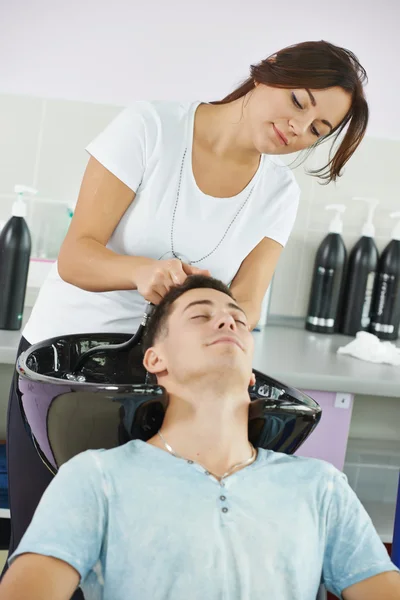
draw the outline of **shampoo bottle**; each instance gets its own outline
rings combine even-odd
[[[337,319],[342,293],[345,266],[347,253],[342,236],[343,225],[341,216],[347,208],[341,204],[326,206],[326,210],[332,210],[337,211],[330,224],[328,234],[321,243],[316,254],[309,304],[305,327],[310,331],[322,333],[334,333],[337,329]]]
[[[371,332],[381,339],[386,340],[396,340],[399,334],[400,318],[400,220],[393,230],[392,239],[383,251],[379,263],[374,293],[371,320]],[[394,212],[389,217],[400,219],[400,212]]]
[[[15,186],[17,198],[12,207],[12,215],[1,231],[0,240],[0,329],[13,330],[19,330],[21,327],[31,249],[31,238],[28,226],[25,220],[26,212],[26,205],[23,197],[25,193],[36,194],[36,190],[23,186]]]
[[[368,203],[369,207],[367,219],[362,229],[362,236],[354,246],[349,257],[342,312],[340,319],[340,333],[354,337],[358,331],[368,331],[370,326],[372,298],[379,257],[378,250],[374,241],[375,229],[373,222],[373,216],[379,201],[374,199],[366,198],[354,198],[354,200],[361,200]]]

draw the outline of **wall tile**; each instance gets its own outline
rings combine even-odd
[[[344,203],[347,207],[345,218],[345,231],[352,233],[359,233],[367,214],[367,203],[351,200],[355,196],[361,196],[380,199],[380,204],[376,211],[374,220],[377,236],[389,236],[393,225],[388,213],[395,211],[400,211],[400,187],[398,173],[400,162],[400,141],[369,138],[365,138],[359,148],[345,167],[343,175],[337,183],[326,186],[318,186],[312,201],[311,217],[309,226],[311,230],[325,230],[330,217],[325,214],[324,206],[329,203]],[[326,149],[322,149],[317,155],[318,160],[323,159],[326,154]]]
[[[30,186],[34,186],[35,171],[44,101],[37,98],[14,95],[0,94],[0,194],[12,194],[15,184],[24,184]]]
[[[15,197],[12,194],[8,195],[4,194],[0,194],[0,221],[6,221],[10,218],[11,214],[12,205]]]
[[[270,310],[272,314],[293,316],[297,316],[297,307],[296,298],[298,293],[299,279],[299,270],[303,261],[304,241],[304,236],[294,232],[288,242],[282,254],[277,267],[273,281]]]
[[[283,157],[283,160],[291,169],[301,190],[301,196],[296,221],[294,225],[293,232],[303,233],[307,230],[311,203],[312,194],[314,193],[313,178],[306,173],[306,169],[309,169],[311,163],[309,158],[305,163],[301,164],[301,157],[297,154],[291,154]]]
[[[44,121],[37,182],[37,186],[42,196],[68,202],[75,202],[78,196],[80,185],[88,159],[85,147],[97,134],[101,132],[121,109],[120,107],[78,102],[51,100],[46,103],[46,112]]]

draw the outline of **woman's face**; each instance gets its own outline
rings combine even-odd
[[[287,154],[305,149],[313,145],[318,139],[327,135],[333,129],[342,122],[351,105],[351,96],[340,87],[334,87],[322,90],[274,88],[263,84],[257,84],[245,105],[244,113],[250,127],[250,134],[254,145],[258,152],[268,154]]]

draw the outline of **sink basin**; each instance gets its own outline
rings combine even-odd
[[[142,352],[140,344],[128,351],[120,352],[109,351],[91,357],[79,374],[71,377],[72,370],[81,354],[95,346],[123,343],[131,336],[122,334],[99,333],[70,335],[46,340],[32,346],[21,354],[17,362],[19,396],[24,419],[39,455],[47,467],[54,473],[65,462],[77,454],[88,449],[104,448],[109,449],[133,439],[149,440],[160,428],[168,402],[168,397],[164,388],[147,380],[147,374],[141,362]],[[254,446],[290,454],[295,452],[317,425],[321,416],[321,408],[312,398],[256,370],[256,384],[248,389],[251,401],[249,408],[249,438]]]

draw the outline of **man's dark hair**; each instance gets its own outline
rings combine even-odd
[[[186,292],[193,289],[203,288],[216,290],[228,295],[230,298],[234,299],[232,293],[228,287],[219,280],[214,278],[202,275],[192,275],[187,278],[183,284],[174,287],[170,289],[161,301],[155,308],[147,323],[142,345],[144,353],[154,344],[157,338],[163,330],[166,331],[168,318],[171,313],[174,302]]]

